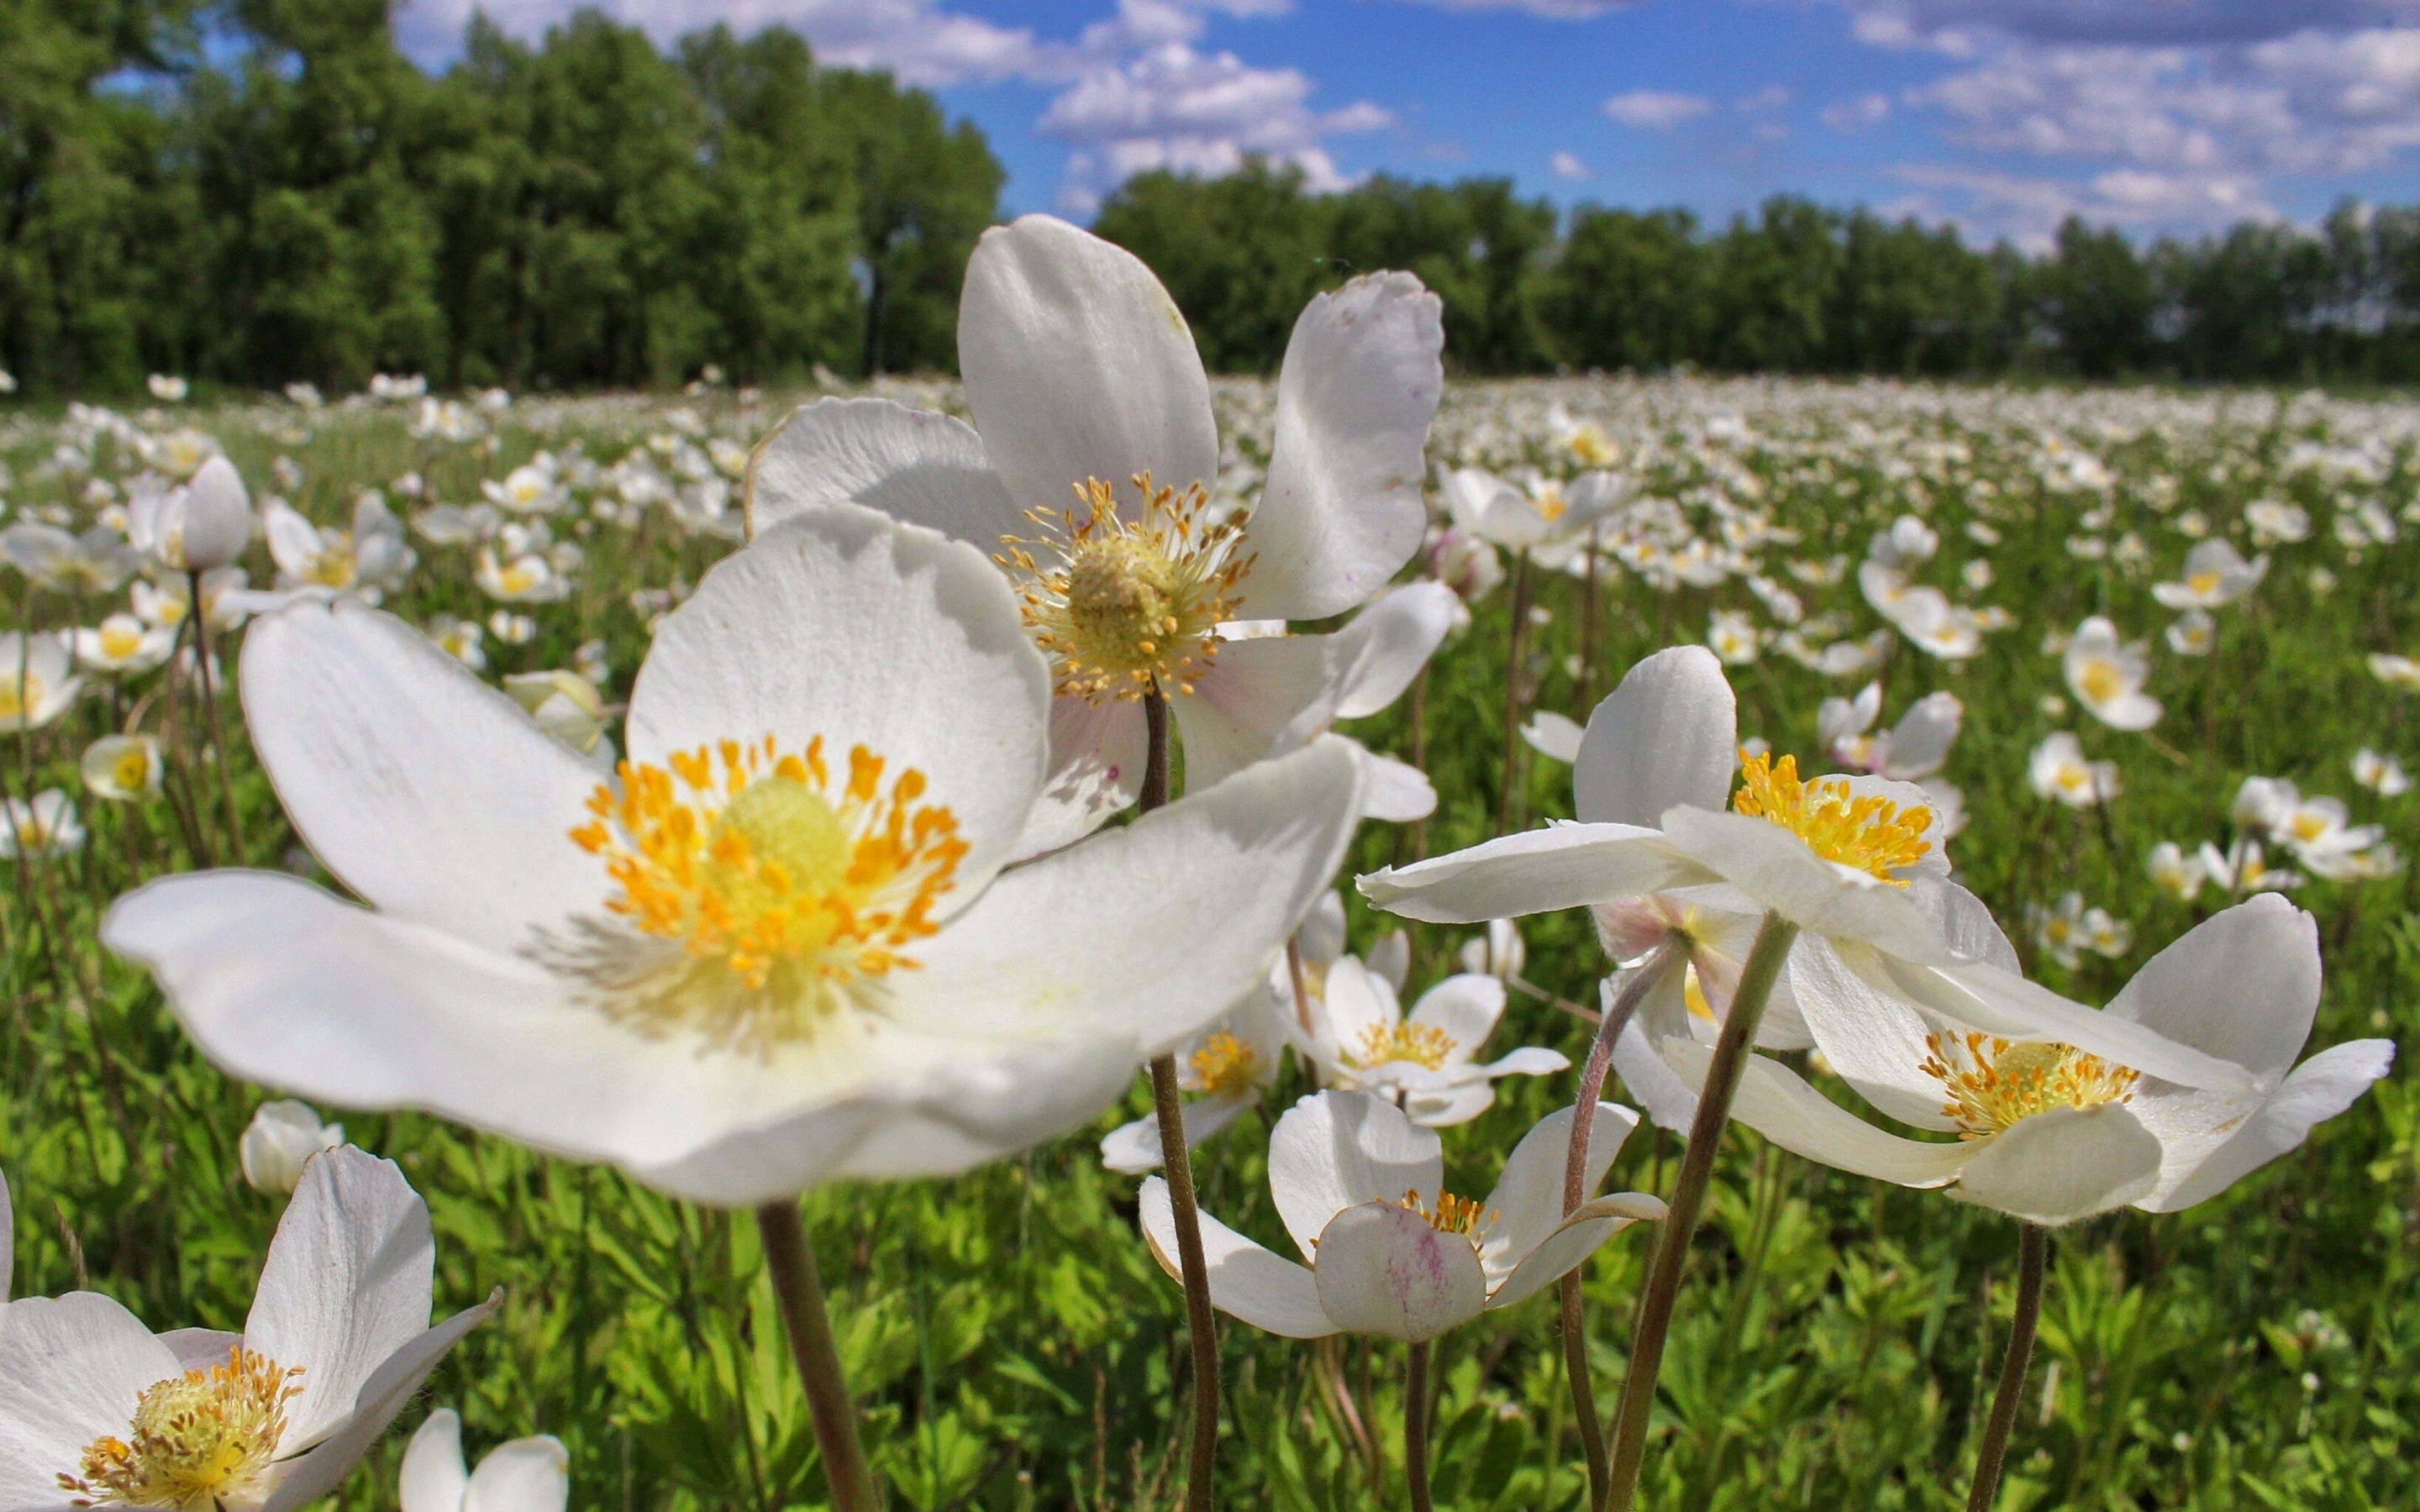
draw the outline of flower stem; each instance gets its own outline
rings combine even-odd
[[[1614,1420],[1610,1475],[1601,1512],[1629,1512],[1635,1497],[1656,1382],[1691,1242],[1702,1212],[1724,1128],[1769,997],[1798,929],[1774,913],[1767,914],[1758,933],[1712,1057],[1641,1304],[1629,1363]]]
[[[203,574],[189,570],[189,613],[195,630],[196,673],[225,810],[236,859],[240,864],[245,849],[243,830],[228,768],[226,752],[210,670],[208,617],[203,609]]]
[[[855,1411],[837,1352],[823,1289],[796,1199],[768,1203],[755,1211],[763,1246],[794,1357],[807,1394],[815,1436],[837,1512],[876,1512],[880,1503],[859,1437]]]
[[[1598,1103],[1607,1074],[1612,1049],[1646,995],[1685,953],[1679,942],[1668,941],[1638,964],[1602,1015],[1576,1092],[1563,1193],[1563,1214],[1568,1215],[1587,1199],[1586,1164]],[[1559,1280],[1562,1340],[1575,1421],[1587,1459],[1591,1506],[1603,1500],[1609,1467],[1602,1423],[1595,1404],[1584,1328],[1581,1268],[1575,1268]]]
[[[1173,1053],[1154,1057],[1149,1066],[1165,1173],[1177,1236],[1181,1276],[1186,1292],[1194,1422],[1186,1498],[1187,1512],[1211,1512],[1218,1421],[1219,1361],[1189,1152],[1184,1124]],[[1145,813],[1168,803],[1171,756],[1170,712],[1165,697],[1156,687],[1143,699],[1148,738],[1146,765],[1138,806]]]
[[[1514,822],[1516,781],[1520,742],[1519,726],[1521,674],[1528,622],[1529,558],[1527,549],[1517,552],[1514,571],[1504,703],[1504,741],[1497,832],[1499,836],[1511,832]]]
[[[1433,1512],[1428,1468],[1429,1368],[1432,1344],[1425,1340],[1409,1345],[1404,1410],[1404,1436],[1408,1500],[1413,1512]]]
[[[2024,1222],[2020,1227],[2020,1264],[2012,1328],[1967,1504],[1968,1512],[1989,1512],[1996,1501],[2008,1444],[2018,1412],[2037,1332],[2047,1264],[2048,1232],[2042,1226]]]

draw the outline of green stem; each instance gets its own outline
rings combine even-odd
[[[1724,1129],[1772,990],[1797,933],[1797,926],[1768,911],[1752,948],[1711,1059],[1647,1284],[1614,1424],[1609,1483],[1601,1507],[1606,1512],[1629,1512],[1635,1499],[1656,1383],[1689,1251],[1704,1206]]]
[[[1521,672],[1528,620],[1529,560],[1526,549],[1517,554],[1513,580],[1504,707],[1504,740],[1497,834],[1510,833],[1514,822],[1516,778],[1520,745],[1519,727]]]
[[[1407,1491],[1412,1512],[1433,1512],[1428,1466],[1429,1371],[1431,1345],[1427,1340],[1410,1344],[1405,1387],[1404,1434]]]
[[[1997,1498],[2009,1442],[2018,1414],[2040,1317],[2047,1262],[2048,1231],[2038,1224],[2023,1223],[2020,1229],[2020,1266],[2011,1332],[1967,1504],[1968,1512],[1990,1512]]]
[[[819,1275],[796,1199],[766,1204],[755,1211],[765,1255],[790,1342],[792,1355],[808,1396],[814,1429],[837,1512],[878,1512],[879,1499],[859,1436],[855,1410],[838,1354]]]
[[[225,815],[236,859],[240,864],[245,851],[244,835],[229,772],[225,745],[210,670],[210,650],[204,603],[203,575],[196,570],[188,573],[190,594],[188,613],[194,626],[197,678]]]

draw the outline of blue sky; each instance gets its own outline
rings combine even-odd
[[[1009,208],[1085,215],[1130,171],[1161,165],[1215,175],[1254,151],[1298,163],[1314,183],[1340,188],[1378,170],[1420,178],[1499,174],[1558,202],[1686,207],[1718,220],[1781,190],[1958,224],[1971,234],[2040,245],[2068,212],[2148,234],[2201,230],[2248,217],[2313,221],[2340,197],[2420,202],[2420,0],[612,0],[605,8],[667,38],[710,22],[796,26],[832,62],[889,68],[981,125],[1010,169]],[[397,19],[406,48],[433,67],[453,53],[472,0],[411,0]],[[569,11],[571,0],[489,0],[486,9],[530,38]]]

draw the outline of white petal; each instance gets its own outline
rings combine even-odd
[[[1820,856],[1795,834],[1762,818],[1678,807],[1664,816],[1664,831],[1674,848],[1733,885],[1756,902],[1814,933],[1866,942],[1899,958],[1925,962],[1949,959],[1937,927],[1900,887],[1860,874],[1854,878]]]
[[[1150,270],[1129,253],[1052,217],[1031,215],[985,233],[966,270],[958,328],[959,355],[968,403],[993,464],[1020,508],[1063,512],[1077,506],[1074,487],[1094,477],[1113,485],[1131,501],[1130,476],[1148,471],[1157,485],[1180,487],[1215,482],[1219,451],[1204,372],[1185,317]]]
[[[1311,1272],[1247,1239],[1204,1211],[1197,1214],[1211,1299],[1218,1309],[1256,1328],[1290,1338],[1318,1338],[1339,1331],[1321,1309],[1317,1284]],[[1146,1180],[1140,1192],[1140,1224],[1155,1257],[1172,1278],[1182,1275],[1171,1204],[1165,1181],[1155,1176]]]
[[[711,568],[694,594],[662,623],[633,688],[628,730],[631,761],[662,766],[668,753],[773,736],[783,753],[800,751],[820,735],[831,771],[846,773],[852,748],[861,745],[887,762],[885,782],[914,767],[929,780],[924,803],[951,809],[970,849],[937,916],[964,907],[1009,856],[1044,780],[1050,695],[1047,669],[1027,635],[1004,578],[975,550],[845,503],[803,511]]]
[[[1826,939],[1803,935],[1794,944],[1789,964],[1799,1009],[1814,1041],[1832,1069],[1885,1116],[1917,1127],[1947,1132],[1962,1127],[1942,1112],[1947,1092],[1942,1084],[1920,1070],[1931,1056],[1924,1019],[1895,995],[1879,990],[1849,969]]]
[[[282,1476],[260,1512],[296,1512],[334,1490],[406,1404],[446,1352],[464,1334],[488,1319],[502,1304],[501,1288],[484,1302],[419,1335],[381,1364],[362,1388],[350,1416],[319,1443],[297,1458],[279,1461]]]
[[[1363,818],[1392,823],[1411,823],[1430,816],[1436,809],[1439,795],[1421,770],[1388,756],[1371,752],[1356,744],[1361,757],[1364,778]]]
[[[1938,1187],[1954,1180],[1984,1146],[1977,1142],[1924,1143],[1891,1134],[1838,1106],[1793,1072],[1766,1057],[1748,1057],[1730,1116],[1792,1152],[1836,1168],[1912,1187]],[[1700,1088],[1712,1056],[1711,1048],[1681,1038],[1667,1038],[1659,1046],[1665,1058],[1692,1088]]]
[[[1567,764],[1575,763],[1584,741],[1584,728],[1564,715],[1548,711],[1537,711],[1521,730],[1524,741],[1539,753]]]
[[[761,534],[802,512],[831,503],[855,502],[971,544],[988,555],[1000,549],[1001,535],[1025,532],[1025,521],[994,471],[976,432],[963,422],[940,413],[910,409],[885,398],[826,398],[795,409],[758,443],[750,460],[742,499],[751,536]]]
[[[1590,716],[1574,770],[1575,811],[1582,821],[1652,826],[1675,805],[1714,810],[1726,807],[1737,757],[1736,702],[1717,658],[1702,646],[1681,646],[1661,651],[1637,663]]]
[[[1328,617],[1362,602],[1382,588],[1419,545],[1427,516],[1421,498],[1424,442],[1443,390],[1441,302],[1407,272],[1363,276],[1310,301],[1295,322],[1278,381],[1272,457],[1264,495],[1247,528],[1257,564],[1243,585],[1247,613],[1295,620]]]
[[[1195,675],[1191,693],[1178,692],[1170,699],[1182,738],[1187,788],[1196,792],[1264,758],[1288,753],[1332,723],[1348,656],[1338,636],[1290,636],[1222,642],[1216,662]]]
[[[460,1419],[452,1409],[435,1410],[410,1441],[400,1471],[398,1490],[402,1512],[464,1512],[463,1501],[470,1482],[460,1444]]]
[[[1132,805],[1138,797],[1148,755],[1147,725],[1140,702],[1118,700],[1096,705],[1082,698],[1056,697],[1051,702],[1049,770],[1044,790],[1029,814],[1011,860],[1026,860],[1081,840],[1112,815]]]
[[[124,1438],[142,1392],[180,1373],[174,1354],[118,1303],[96,1293],[77,1292],[54,1299],[32,1298],[11,1303],[0,1315],[0,1506],[49,1507],[66,1502],[56,1476],[80,1471],[83,1449],[103,1434]]]
[[[1420,996],[1410,1015],[1411,1022],[1442,1031],[1453,1042],[1452,1059],[1463,1061],[1470,1059],[1495,1027],[1503,1011],[1507,998],[1503,982],[1489,974],[1461,973],[1442,980]]]
[[[504,951],[526,945],[531,924],[597,908],[608,887],[600,869],[567,840],[570,830],[591,822],[584,806],[598,779],[570,749],[543,733],[517,705],[405,623],[348,599],[331,605],[302,604],[252,625],[241,657],[243,704],[260,759],[302,837],[345,885],[383,910]]]
[[[537,1436],[507,1442],[487,1454],[471,1479],[462,1512],[565,1512],[569,1497],[568,1458],[563,1444],[551,1436]]]
[[[2321,994],[2321,962],[2314,917],[2274,894],[2263,894],[2208,918],[2151,958],[2108,1006],[2108,1014],[2134,1020],[2167,1038],[2247,1068],[2263,1078],[2282,1075],[2307,1040]]]
[[[1617,1040],[1612,1055],[1612,1066],[1632,1100],[1639,1104],[1657,1127],[1685,1136],[1693,1126],[1699,1103],[1695,1084],[1680,1076],[1652,1047],[1649,1033],[1635,1020]]]
[[[1483,1207],[1496,1215],[1480,1251],[1491,1284],[1500,1284],[1505,1276],[1564,1221],[1563,1199],[1575,1110],[1567,1104],[1534,1124],[1516,1146]],[[1592,1196],[1639,1118],[1629,1108],[1600,1101],[1591,1122],[1590,1147],[1583,1165],[1582,1200]]]
[[[157,1336],[175,1354],[180,1369],[187,1371],[228,1364],[231,1350],[243,1345],[243,1335],[238,1333],[194,1328],[173,1330]]]
[[[1403,1020],[1399,1001],[1390,983],[1368,970],[1363,963],[1351,956],[1342,956],[1333,963],[1319,998],[1324,1008],[1328,1032],[1345,1054],[1361,1054],[1373,1039],[1385,1039]]]
[[[1375,1201],[1394,1202],[1414,1192],[1432,1203],[1442,1186],[1442,1145],[1435,1131],[1413,1124],[1394,1104],[1370,1094],[1328,1090],[1307,1096],[1280,1118],[1270,1140],[1267,1175],[1278,1212],[1308,1260],[1318,1264],[1317,1240],[1331,1219],[1344,1210]]]
[[[1452,625],[1457,599],[1450,589],[1440,583],[1423,580],[1388,592],[1361,612],[1338,636],[1354,649],[1336,705],[1337,718],[1357,718],[1375,714],[1393,704],[1422,669]]]
[[[1568,1069],[1572,1062],[1562,1053],[1538,1046],[1527,1046],[1518,1048],[1481,1066],[1470,1068],[1491,1080],[1510,1075],[1540,1075],[1552,1074]]]
[[[2040,1224],[2062,1225],[2126,1204],[2149,1193],[2159,1176],[2161,1145],[2121,1103],[2106,1103],[2088,1108],[2059,1107],[2024,1119],[1990,1139],[1961,1174],[1954,1196]]]
[[[1654,829],[1614,824],[1566,824],[1499,838],[1457,853],[1357,877],[1357,887],[1376,907],[1428,922],[1468,923],[1606,903],[1715,880],[1715,874],[1678,852]]]
[[[1417,1123],[1432,1129],[1452,1127],[1472,1121],[1493,1107],[1497,1096],[1491,1082],[1483,1076],[1466,1080],[1444,1081],[1416,1065],[1399,1062],[1388,1067],[1373,1068],[1371,1074],[1357,1078],[1360,1085],[1399,1093],[1405,1112]]]
[[[1489,1311],[1517,1305],[1578,1266],[1610,1237],[1634,1222],[1661,1220],[1667,1213],[1663,1200],[1645,1194],[1621,1194],[1584,1204],[1524,1256],[1487,1301]]]
[[[1463,1234],[1437,1231],[1425,1217],[1388,1200],[1348,1208],[1332,1218],[1318,1237],[1314,1270],[1323,1311],[1343,1331],[1417,1342],[1434,1338],[1481,1315],[1487,1303],[1486,1282],[1474,1248]]]
[[[427,1330],[433,1299],[434,1242],[428,1210],[394,1164],[348,1146],[311,1158],[271,1242],[245,1330],[245,1348],[303,1372],[280,1448],[289,1456],[317,1443],[349,1417],[363,1385],[395,1352]]]
[[[11,1197],[5,1173],[0,1173],[0,1305],[5,1305],[10,1297],[13,1273],[13,1211]]]
[[[1100,1148],[1104,1167],[1122,1174],[1138,1175],[1161,1168],[1163,1153],[1156,1112],[1120,1127],[1103,1139]],[[1258,1103],[1255,1097],[1218,1096],[1187,1101],[1181,1109],[1187,1149],[1195,1149],[1231,1125]]]
[[[2340,1113],[2391,1069],[2395,1047],[2390,1041],[2367,1039],[2329,1047],[2294,1069],[2261,1108],[2225,1143],[2177,1180],[2164,1171],[2160,1190],[2138,1204],[2154,1212],[2178,1211],[2211,1197],[2254,1170],[2299,1147],[2316,1124]]]

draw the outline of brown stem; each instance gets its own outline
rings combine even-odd
[[[209,633],[204,607],[202,573],[189,570],[189,615],[194,626],[197,677],[226,820],[237,863],[242,862],[245,850],[243,830],[228,768],[227,756],[211,675]]]
[[[1614,1424],[1610,1477],[1601,1512],[1629,1512],[1635,1497],[1655,1387],[1692,1240],[1702,1212],[1724,1128],[1774,985],[1798,928],[1769,911],[1755,940],[1712,1057],[1646,1287]]]
[[[1407,1491],[1412,1512],[1433,1512],[1428,1469],[1429,1368],[1431,1346],[1427,1340],[1410,1344],[1404,1397],[1404,1443]]]
[[[1519,745],[1520,684],[1528,617],[1529,559],[1526,549],[1517,553],[1514,572],[1505,692],[1503,746],[1497,835],[1509,834],[1513,825]]]
[[[1578,712],[1584,724],[1592,709],[1594,657],[1598,607],[1600,559],[1597,532],[1592,526],[1587,543],[1587,564],[1583,589],[1580,640],[1580,662]]]
[[[878,1512],[879,1499],[859,1436],[855,1410],[840,1362],[819,1275],[796,1199],[765,1204],[756,1211],[762,1243],[798,1370],[808,1396],[813,1427],[837,1512]]]
[[[2023,1222],[2020,1228],[2020,1264],[2012,1328],[1967,1504],[1968,1512],[1990,1512],[1996,1500],[2009,1442],[2019,1411],[2040,1317],[2047,1262],[2048,1230],[2040,1226]]]

